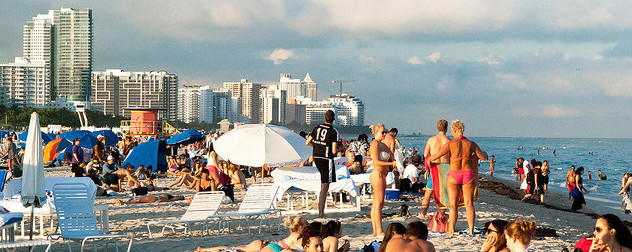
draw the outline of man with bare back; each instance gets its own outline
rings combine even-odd
[[[447,121],[441,118],[437,123],[438,134],[428,139],[424,152],[424,157],[427,158],[432,155],[436,153],[440,150],[442,146],[449,142],[451,140],[446,136],[447,128]],[[421,209],[420,218],[425,218],[426,213],[429,206],[429,202],[433,195],[433,186],[431,173],[430,169],[435,168],[442,163],[449,164],[450,158],[449,154],[442,157],[438,160],[433,162],[427,162],[426,172],[427,180],[427,184],[425,189],[425,193],[422,202]]]

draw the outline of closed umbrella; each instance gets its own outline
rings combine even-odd
[[[22,178],[21,201],[25,207],[31,206],[30,240],[32,239],[33,227],[33,217],[34,207],[41,207],[46,201],[44,173],[43,151],[40,127],[38,114],[35,111],[31,116],[29,127],[30,130],[26,142],[25,154],[23,158],[23,173]]]
[[[292,165],[297,163],[302,160],[306,160],[312,153],[312,148],[305,145],[305,139],[299,135],[284,127],[265,124],[247,124],[236,128],[223,135],[213,143],[214,150],[222,158],[236,164],[255,167],[260,167],[266,164],[269,166],[277,166]]]

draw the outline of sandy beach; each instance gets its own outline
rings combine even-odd
[[[159,232],[150,239],[145,225],[148,221],[178,219],[188,207],[185,201],[162,203],[127,205],[116,205],[115,199],[126,200],[130,198],[126,193],[117,196],[97,197],[95,204],[109,204],[110,232],[116,234],[130,234],[134,235],[133,251],[191,251],[199,246],[210,247],[223,245],[230,246],[245,244],[255,239],[265,239],[278,242],[290,233],[283,226],[280,232],[275,228],[265,228],[261,234],[255,233],[249,234],[242,230],[218,233],[214,231],[211,235],[200,236],[201,225],[194,226],[194,236],[189,236],[180,234],[161,236],[157,227],[152,232]],[[501,180],[494,178],[482,177],[482,181],[479,192],[480,198],[475,204],[477,213],[476,226],[482,227],[485,222],[495,219],[513,220],[518,218],[536,222],[537,227],[555,229],[558,237],[549,237],[537,238],[532,242],[542,251],[560,251],[563,247],[571,248],[581,236],[589,234],[594,226],[595,220],[589,215],[551,209],[557,207],[567,209],[571,202],[564,195],[551,193],[545,200],[549,207],[525,203],[497,193],[507,191],[507,187],[499,189],[498,182],[502,182],[510,188],[517,188],[517,184],[512,181]],[[372,232],[369,216],[370,201],[363,200],[361,213],[328,213],[325,219],[319,219],[314,215],[303,215],[309,221],[327,221],[335,218],[343,223],[343,239],[350,239],[352,251],[360,249],[371,242],[382,239],[368,235]],[[449,239],[444,238],[443,234],[431,233],[429,239],[435,246],[438,251],[478,251],[484,240],[484,236],[467,237],[459,236]],[[407,201],[386,201],[384,214],[397,214],[402,203],[408,205],[412,216],[419,214],[421,197],[414,197]],[[179,187],[160,192],[150,192],[149,196],[164,193],[189,197],[193,196],[193,190]],[[70,176],[69,167],[58,167],[54,168],[46,168],[46,177]],[[228,212],[236,210],[240,199],[244,196],[245,191],[236,191],[236,203],[222,205],[219,212]],[[414,217],[394,217],[384,218],[384,227],[393,222],[407,223],[418,219]],[[456,230],[464,230],[467,226],[464,216],[465,210],[461,208]],[[168,186],[175,178],[170,177],[156,180],[159,187]],[[68,249],[61,243],[56,243],[53,247],[54,252]],[[74,242],[73,249],[79,249],[79,243]],[[436,210],[432,205],[429,212]],[[266,182],[271,182],[271,178],[266,178]],[[247,182],[253,183],[250,177]]]

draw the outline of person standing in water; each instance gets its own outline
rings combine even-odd
[[[313,146],[313,156],[315,164],[320,173],[321,181],[321,190],[319,196],[319,204],[318,202],[319,212],[318,216],[321,218],[324,217],[324,211],[329,188],[329,184],[336,181],[335,167],[333,160],[337,151],[338,131],[334,128],[332,124],[335,119],[335,114],[331,109],[325,112],[325,123],[315,127],[309,136],[306,141],[306,145]]]
[[[495,161],[495,157],[496,156],[492,155],[490,161],[490,166],[489,170],[490,172],[490,176],[494,177],[493,176],[493,175],[495,167],[496,159]]]
[[[442,119],[437,122],[437,126],[438,134],[428,139],[424,152],[424,158],[426,159],[432,155],[436,154],[441,148],[451,140],[446,136],[447,128],[447,120]],[[421,207],[420,218],[425,218],[431,197],[433,196],[433,188],[432,177],[429,169],[435,168],[442,163],[449,164],[450,158],[449,154],[442,157],[436,162],[428,162],[426,161],[427,184],[426,183],[425,193],[423,198]]]

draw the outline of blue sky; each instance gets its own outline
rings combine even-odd
[[[117,69],[140,71],[163,69],[178,75],[181,84],[208,84],[219,86],[223,82],[247,78],[255,82],[268,83],[278,81],[280,73],[288,72],[301,79],[308,72],[319,85],[319,98],[338,92],[338,87],[330,84],[333,79],[359,79],[344,86],[344,90],[359,97],[365,102],[367,124],[380,122],[405,132],[433,133],[438,118],[465,120],[467,135],[484,136],[605,137],[632,137],[629,126],[632,122],[632,27],[632,1],[426,1],[422,0],[378,1],[293,0],[281,1],[24,1],[0,0],[0,62],[10,62],[21,53],[23,24],[36,14],[63,7],[93,8],[94,30],[94,70]]]

